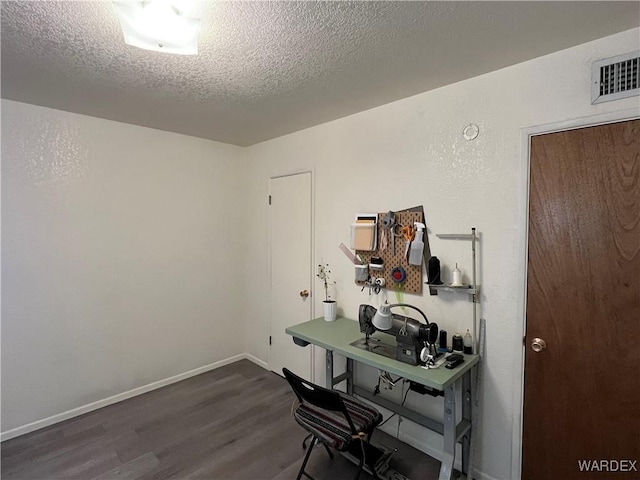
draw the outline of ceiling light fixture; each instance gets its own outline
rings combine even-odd
[[[143,1],[114,1],[113,4],[116,10],[124,36],[125,43],[143,49],[177,54],[194,55],[198,53],[198,39],[200,28],[200,18],[193,16],[193,6],[190,1],[152,0]]]

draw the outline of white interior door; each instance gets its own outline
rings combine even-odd
[[[282,368],[286,367],[303,378],[310,379],[311,369],[311,346],[301,347],[294,344],[291,337],[285,333],[285,327],[312,319],[312,256],[311,252],[312,234],[311,172],[272,178],[270,178],[270,269],[271,273],[270,316],[271,327],[270,332],[269,369],[282,375]],[[301,292],[309,292],[307,296]]]

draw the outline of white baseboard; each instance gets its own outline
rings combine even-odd
[[[441,449],[428,444],[424,441],[407,434],[401,430],[400,431],[399,439],[403,442],[419,450],[436,459],[441,461],[443,457],[443,452]],[[475,480],[498,480],[472,467],[472,475]],[[461,470],[461,460],[457,454],[454,468]],[[397,431],[393,428],[391,428],[387,431],[384,427],[381,429],[390,435],[395,436]]]
[[[227,365],[243,359],[247,359],[259,366],[268,369],[267,363],[249,354],[239,354],[234,356],[155,382],[79,407],[0,433],[0,442],[14,438],[46,427],[63,421],[104,407],[148,392]]]
[[[473,478],[479,480],[499,480],[482,472],[480,472],[476,469],[473,469]]]
[[[244,354],[242,357],[251,361],[255,364],[265,369],[265,370],[269,370],[268,363],[259,359],[256,357],[250,354]]]

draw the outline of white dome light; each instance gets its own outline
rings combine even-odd
[[[113,1],[123,31],[125,43],[139,48],[169,53],[191,55],[198,54],[198,38],[200,30],[200,19],[185,15],[185,2],[165,0],[149,0],[145,1]]]

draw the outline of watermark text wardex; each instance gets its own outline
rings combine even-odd
[[[636,466],[637,460],[630,460],[626,459],[618,460],[613,460],[603,459],[597,460],[578,460],[578,467],[581,472],[637,472],[637,468]]]

